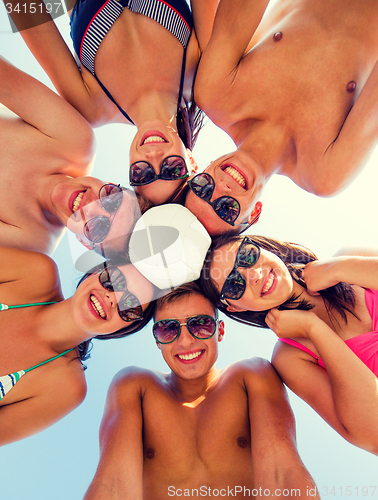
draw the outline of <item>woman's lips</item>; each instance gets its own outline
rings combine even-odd
[[[147,132],[143,135],[140,144],[140,146],[146,145],[145,144],[146,139],[151,138],[158,138],[163,139],[164,142],[157,140],[156,141],[152,140],[151,141],[146,143],[147,144],[160,144],[167,143],[169,142],[162,132],[156,130],[152,130]]]
[[[105,304],[95,294],[91,293],[88,299],[88,306],[90,311],[97,319],[99,318],[105,320],[107,319],[107,316]]]
[[[70,199],[69,197],[68,207],[71,213],[75,214],[76,212],[80,210],[84,204],[84,202],[85,194],[87,190],[78,190],[71,194]],[[79,195],[83,195],[78,199],[77,199]],[[76,207],[74,207],[75,201],[76,203]]]
[[[277,283],[277,277],[276,273],[272,270],[270,270],[265,280],[261,290],[261,295],[267,295],[272,293],[276,287]],[[266,291],[263,290],[266,289]]]

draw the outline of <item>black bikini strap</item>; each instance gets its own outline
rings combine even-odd
[[[98,78],[95,73],[94,75],[95,77],[100,86],[107,96],[117,107],[121,113],[130,123],[134,125],[134,123],[127,113],[119,106],[113,97],[110,93]]]
[[[180,81],[177,110],[181,109],[180,108],[183,95],[183,91],[185,75],[186,63],[186,48],[185,46],[184,51],[182,65]]]

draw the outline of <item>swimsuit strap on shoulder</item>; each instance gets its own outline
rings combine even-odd
[[[60,357],[70,352],[76,348],[71,348],[53,357],[30,368],[24,370],[25,374],[26,373],[38,367],[43,365]]]
[[[32,303],[28,304],[12,305],[8,306],[10,305],[0,303],[0,311],[6,310],[9,309],[20,308],[36,306],[42,305],[46,305],[58,303],[56,301],[54,302],[48,302]]]

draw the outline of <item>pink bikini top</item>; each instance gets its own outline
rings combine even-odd
[[[378,290],[365,289],[365,299],[368,310],[372,320],[373,331],[362,334],[347,340],[345,342],[348,346],[375,375],[378,376]],[[325,368],[324,364],[321,358],[319,357],[309,349],[300,343],[292,339],[280,338],[279,340],[306,352],[316,359],[319,366]]]

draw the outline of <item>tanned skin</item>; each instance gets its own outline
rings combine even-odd
[[[264,498],[259,496],[264,489],[269,488],[273,499],[277,488],[298,489],[304,497],[306,488],[315,488],[315,484],[301,461],[296,448],[294,419],[282,384],[269,362],[257,358],[240,361],[222,370],[215,368],[219,343],[224,335],[224,324],[220,321],[215,335],[207,340],[199,340],[190,335],[185,325],[186,318],[199,314],[214,315],[214,309],[208,300],[198,293],[191,293],[166,303],[156,311],[155,321],[175,317],[182,323],[180,336],[170,344],[157,344],[171,371],[167,374],[131,367],[118,372],[110,388],[100,432],[101,455],[98,468],[84,500],[152,499],[162,500],[176,493],[184,495],[185,490],[218,489],[220,499],[227,488],[262,488],[256,498]],[[238,490],[235,496],[244,499],[244,491]],[[182,356],[192,355],[200,354],[189,361]]]

